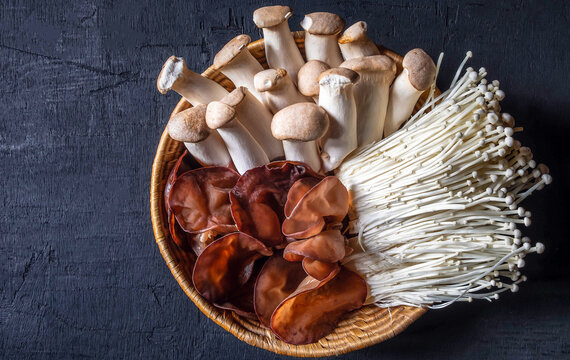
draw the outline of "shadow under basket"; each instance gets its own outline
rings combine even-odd
[[[183,143],[172,139],[164,129],[153,163],[151,185],[151,215],[155,238],[161,253],[174,277],[187,295],[206,316],[241,340],[251,345],[280,354],[302,357],[319,357],[343,354],[379,343],[393,337],[401,332],[422,315],[426,310],[422,308],[399,306],[388,310],[371,305],[365,306],[346,315],[333,332],[315,343],[304,345],[291,345],[280,340],[257,321],[241,317],[229,311],[216,308],[206,300],[193,288],[192,276],[193,258],[178,248],[169,235],[167,217],[164,204],[164,190],[167,179],[172,168],[185,149]],[[264,41],[262,39],[249,44],[248,49],[264,68],[268,68],[265,56]],[[234,89],[234,85],[224,75],[210,67],[202,75],[217,82],[230,91]],[[379,46],[381,54],[388,56],[397,63],[398,73],[402,71],[402,56]],[[297,45],[304,57],[304,32],[300,31],[293,33]],[[181,99],[171,116],[190,107],[187,101]],[[425,92],[416,105],[416,112],[425,101],[427,95]]]

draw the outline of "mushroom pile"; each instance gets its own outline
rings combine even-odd
[[[158,77],[157,85],[160,92],[165,93],[172,89],[186,99],[193,107],[173,116],[168,124],[168,132],[173,139],[184,142],[190,154],[203,166],[228,166],[235,169],[241,174],[252,168],[278,160],[306,162],[314,171],[325,174],[336,169],[348,155],[358,147],[377,141],[397,130],[410,116],[419,96],[434,84],[436,67],[431,58],[421,49],[413,49],[404,56],[402,73],[396,78],[396,64],[389,56],[381,55],[378,47],[366,36],[367,24],[361,20],[343,31],[345,21],[335,13],[317,12],[305,15],[300,24],[305,31],[305,60],[296,44],[288,24],[292,11],[288,6],[269,6],[255,10],[252,21],[263,31],[266,58],[269,69],[264,69],[247,48],[252,39],[246,34],[238,35],[227,43],[214,57],[212,68],[222,73],[235,85],[235,90],[229,92],[215,82],[189,70],[183,58],[172,56],[166,61]]]
[[[525,254],[544,251],[541,243],[532,246],[515,226],[530,224],[530,214],[518,204],[536,189],[552,181],[546,167],[533,161],[531,152],[511,137],[517,129],[511,116],[500,112],[499,102],[505,96],[497,81],[488,85],[484,68],[477,72],[470,68],[460,78],[463,62],[449,90],[434,99],[437,66],[425,51],[414,48],[404,56],[400,74],[393,59],[384,55],[367,35],[367,24],[361,20],[343,31],[344,21],[337,15],[321,11],[305,15],[300,24],[305,31],[305,58],[296,44],[287,22],[293,13],[288,6],[269,6],[255,10],[252,21],[263,31],[267,69],[248,51],[249,35],[237,35],[216,54],[212,65],[235,85],[233,92],[188,69],[183,58],[172,56],[166,61],[156,83],[160,92],[176,91],[193,106],[170,118],[167,128],[172,139],[183,142],[187,149],[169,175],[164,194],[170,234],[192,263],[192,279],[196,290],[215,306],[258,321],[286,343],[311,344],[330,333],[345,314],[369,302],[384,307],[402,305],[440,307],[458,300],[490,299],[506,289],[517,290]],[[410,119],[419,97],[429,90],[427,105]],[[190,170],[186,160],[191,156],[203,167]],[[498,291],[480,292],[498,286]]]

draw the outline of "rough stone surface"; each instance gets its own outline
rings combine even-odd
[[[0,358],[5,359],[269,359],[284,358],[242,343],[200,313],[175,282],[155,245],[150,219],[149,196],[151,165],[158,142],[178,95],[160,96],[154,82],[163,62],[172,54],[183,56],[194,71],[203,71],[223,44],[241,32],[258,39],[261,35],[251,19],[255,8],[269,4],[258,0],[241,3],[234,1],[104,1],[2,0],[0,4],[0,277]],[[343,15],[348,26],[359,20],[367,20],[369,37],[401,53],[420,46],[436,59],[441,50],[446,53],[439,84],[446,88],[466,50],[473,50],[472,67],[486,66],[490,79],[499,78],[507,96],[502,106],[526,129],[518,138],[533,149],[536,160],[548,162],[555,182],[524,205],[533,211],[533,225],[528,231],[531,237],[547,244],[543,256],[528,256],[525,271],[529,278],[518,294],[506,294],[496,303],[461,304],[430,312],[393,340],[347,355],[346,359],[570,358],[569,215],[570,152],[566,148],[570,132],[569,41],[570,5],[565,1],[474,1],[460,2],[440,1],[289,1],[295,13],[289,23],[294,31],[305,12],[330,11]]]

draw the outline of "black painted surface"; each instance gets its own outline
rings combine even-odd
[[[0,9],[0,271],[0,358],[5,359],[137,359],[180,358],[267,359],[280,357],[241,342],[202,315],[180,289],[162,259],[153,238],[149,207],[150,169],[159,138],[178,96],[161,96],[155,89],[155,79],[165,58],[173,54],[183,56],[194,71],[204,70],[222,44],[240,32],[260,37],[251,19],[253,9],[269,3],[256,1],[169,1],[162,4],[146,1],[0,1]],[[371,37],[402,54],[412,47],[424,47],[435,59],[441,50],[446,54],[438,86],[446,88],[466,50],[475,52],[471,67],[486,66],[491,80],[497,77],[508,96],[502,105],[527,130],[517,138],[532,148],[536,159],[550,165],[554,183],[528,201],[525,206],[533,211],[533,225],[527,233],[548,246],[545,255],[528,257],[525,271],[529,279],[517,294],[507,294],[495,303],[460,304],[427,314],[395,339],[345,356],[349,359],[538,358],[570,358],[568,186],[570,175],[568,144],[570,119],[568,47],[570,7],[566,1],[474,1],[458,3],[441,0],[425,2],[369,1],[289,1],[295,13],[290,22],[295,31],[304,12],[327,10],[341,14],[349,23],[366,19]]]

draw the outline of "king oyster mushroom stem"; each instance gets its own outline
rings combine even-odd
[[[263,30],[265,53],[268,65],[272,68],[281,68],[285,69],[295,84],[297,84],[297,74],[300,68],[305,62],[295,41],[289,27],[288,20],[292,14],[292,10],[287,6],[276,5],[259,8],[253,12],[253,20],[257,27]]]
[[[390,91],[389,100],[384,130],[384,137],[388,136],[399,129],[402,124],[409,118],[413,111],[414,107],[422,93],[431,87],[435,79],[436,67],[432,59],[426,52],[421,49],[413,49],[406,54],[402,62],[403,70],[395,80]]]
[[[254,80],[255,87],[262,97],[262,101],[274,114],[286,107],[295,103],[308,102],[312,101],[312,99],[301,94],[294,85],[286,70],[282,69],[270,69],[259,72],[255,75]]]
[[[217,131],[212,131],[206,123],[206,113],[207,105],[200,104],[178,113],[171,117],[167,125],[167,129],[171,137],[175,140],[183,142],[191,155],[203,166],[217,166],[234,167],[229,153],[223,140]]]
[[[318,103],[319,87],[319,83],[318,79],[320,75],[326,70],[331,69],[329,65],[321,61],[317,60],[311,60],[303,65],[298,74],[298,88],[300,93],[306,96],[311,97]]]
[[[234,108],[239,120],[256,140],[260,145],[271,161],[278,159],[283,158],[284,152],[282,142],[274,138],[271,132],[271,122],[273,115],[263,104],[244,87],[238,87],[219,101]]]
[[[331,67],[337,67],[344,61],[338,43],[338,36],[344,26],[344,20],[335,14],[324,12],[316,12],[306,15],[300,24],[305,31],[305,51],[307,60],[319,60],[325,62]]]
[[[319,94],[319,105],[328,113],[330,122],[329,128],[322,141],[322,151],[321,156],[323,163],[322,171],[327,172],[333,170],[339,166],[345,157],[353,151],[357,146],[357,118],[356,105],[353,93],[353,85],[358,81],[359,75],[354,71],[344,68],[333,68],[322,73],[319,78],[320,89]]]
[[[220,71],[233,82],[236,88],[241,86],[245,87],[262,102],[262,96],[255,88],[253,79],[256,74],[264,69],[248,50],[247,45],[251,42],[251,38],[247,35],[241,35],[237,36],[227,43],[215,56],[213,64],[213,68]]]
[[[361,57],[379,55],[381,54],[377,46],[367,35],[367,23],[363,21],[360,21],[347,28],[339,38],[338,41],[339,46],[344,59],[348,60]]]
[[[206,104],[212,101],[221,99],[229,92],[216,82],[189,70],[183,58],[179,57],[171,56],[164,64],[157,80],[157,88],[162,94],[166,94],[171,89],[178,93],[194,106],[200,104]]]
[[[235,166],[240,175],[252,168],[266,164],[270,161],[262,147],[239,120],[235,108],[220,101],[214,101],[207,105],[206,116],[206,121],[208,126],[212,129],[216,129],[224,141]]]
[[[302,103],[298,103],[285,107],[274,115],[271,126],[273,135],[278,139],[283,141],[285,156],[287,160],[304,162],[317,172],[321,170],[321,160],[319,156],[316,141],[326,133],[329,125],[329,119],[327,114],[324,109],[311,102],[306,102]]]
[[[396,69],[396,63],[390,58],[383,55],[375,55],[366,57],[356,58],[343,62],[341,66],[357,72],[360,76],[360,80],[354,86],[354,96],[357,108],[357,120],[358,146],[362,146],[381,139],[383,134],[385,117],[389,99],[390,86],[395,77]]]

